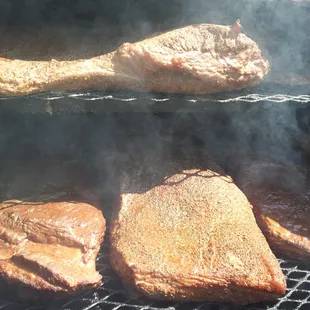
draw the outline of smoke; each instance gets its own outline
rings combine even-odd
[[[14,27],[21,27],[38,29],[44,27],[59,28],[59,35],[69,33],[65,37],[68,41],[74,34],[72,28],[83,28],[85,32],[78,35],[85,37],[79,42],[86,44],[89,36],[98,37],[97,43],[101,38],[100,31],[104,33],[108,40],[114,35],[121,38],[113,45],[114,49],[124,40],[134,41],[142,38],[152,33],[190,24],[201,23],[232,24],[237,18],[241,19],[244,31],[264,48],[275,71],[295,71],[306,70],[309,63],[309,56],[307,52],[310,44],[308,33],[310,18],[310,5],[302,5],[290,0],[266,0],[258,1],[252,0],[224,1],[205,1],[201,0],[193,1],[178,0],[164,1],[121,0],[113,1],[71,1],[43,0],[37,3],[32,1],[7,1],[1,1],[0,8],[0,29],[3,34],[7,26]]]
[[[264,153],[269,160],[283,161],[287,160],[300,161],[300,153],[294,149],[294,141],[298,140],[299,132],[295,117],[296,105],[289,103],[278,103],[274,104],[258,103],[250,105],[242,103],[234,103],[222,105],[206,103],[206,109],[195,113],[169,113],[158,115],[152,113],[100,114],[78,116],[42,115],[30,116],[24,115],[14,116],[12,122],[3,123],[0,138],[3,159],[22,163],[27,159],[60,156],[86,163],[91,163],[101,193],[104,197],[110,193],[130,190],[121,187],[120,175],[126,175],[129,185],[143,181],[143,173],[153,175],[160,171],[154,182],[160,182],[167,172],[164,164],[174,153],[184,153],[185,157],[194,157],[196,150],[205,154],[212,154],[227,170],[237,160],[241,160],[249,154]],[[43,52],[48,53],[49,57],[62,59],[62,55],[70,53],[70,57],[95,56],[112,50],[125,41],[136,41],[152,33],[190,24],[202,23],[233,24],[238,17],[243,25],[243,31],[260,44],[267,54],[272,66],[272,71],[291,72],[305,71],[309,68],[310,58],[307,53],[309,46],[308,30],[310,18],[308,7],[301,7],[289,0],[205,1],[201,0],[193,1],[178,0],[164,1],[121,0],[117,1],[83,1],[43,0],[39,2],[27,1],[7,1],[0,2],[0,33],[3,37],[9,29],[30,29],[35,33],[41,28],[48,27],[52,40],[45,40]],[[28,46],[29,55],[15,48],[15,53],[11,52],[12,57],[34,58],[43,56],[36,52],[35,41]],[[11,43],[2,39],[2,46]],[[128,180],[128,170],[133,178]],[[182,97],[174,101],[183,101]],[[91,101],[85,104],[91,106]]]
[[[257,1],[253,0],[233,1],[222,1],[218,2],[198,0],[194,2],[182,1],[182,23],[201,23],[199,22],[226,24],[232,24],[239,17],[243,26],[243,31],[260,44],[268,54],[273,70],[295,72],[299,70],[304,70],[309,61],[309,55],[307,55],[310,45],[309,37],[306,29],[309,29],[310,15],[309,16],[310,5],[301,7],[296,3],[289,0],[267,0]]]
[[[182,111],[182,107],[190,105],[184,96],[174,96],[173,100],[156,105],[172,112],[154,113],[150,107],[151,100],[141,98],[135,102],[124,102],[127,112],[112,112],[105,110],[105,104],[113,105],[110,100],[80,102],[87,112],[73,113],[74,100],[52,102],[51,113],[43,113],[44,100],[18,99],[11,101],[0,101],[0,200],[13,199],[41,200],[42,194],[59,199],[77,199],[92,203],[103,209],[105,217],[109,223],[113,206],[117,203],[121,193],[144,191],[161,183],[164,178],[176,172],[174,162],[181,160],[183,169],[197,168],[199,160],[212,156],[231,176],[237,176],[241,165],[251,159],[284,164],[292,163],[297,165],[303,162],[303,154],[300,150],[301,144],[306,145],[304,150],[310,154],[310,148],[307,144],[309,132],[308,111],[303,111],[301,127],[307,132],[305,137],[296,123],[296,111],[301,105],[293,102],[272,103],[268,102],[247,103],[243,102],[219,103],[208,100],[193,106],[190,112]],[[116,0],[112,1],[96,0],[44,0],[36,1],[14,0],[1,0],[0,5],[0,57],[28,59],[72,59],[96,56],[113,50],[125,41],[136,41],[153,33],[190,24],[204,23],[231,24],[239,18],[243,26],[243,30],[262,47],[271,63],[272,72],[280,71],[284,76],[288,72],[302,73],[309,70],[310,58],[308,33],[310,18],[308,6],[301,6],[289,0],[225,0],[217,1],[191,0]],[[280,92],[289,94],[290,88],[275,88],[271,72],[270,80],[253,90],[246,90],[239,95],[255,92],[264,94]],[[288,178],[288,184],[298,190],[301,185],[297,167]],[[38,107],[39,112],[31,114],[31,105]],[[128,112],[139,104],[141,112]],[[18,102],[20,107],[14,110],[11,106]],[[61,112],[54,112],[57,106]],[[69,109],[61,109],[62,104]],[[165,94],[157,96],[171,97]]]
[[[262,46],[268,55],[274,71],[304,71],[309,69],[309,40],[308,32],[310,20],[310,5],[305,2],[300,3],[289,0],[267,0],[257,1],[253,0],[193,1],[180,0],[162,1],[123,0],[109,1],[94,0],[90,1],[56,0],[42,0],[38,2],[30,1],[13,1],[6,0],[0,2],[0,34],[5,32],[7,27],[32,28],[36,29],[47,27],[60,29],[58,35],[63,35],[68,41],[74,34],[73,28],[81,28],[85,30],[78,35],[83,36],[79,44],[88,43],[88,37],[98,38],[97,42],[101,45],[109,43],[99,43],[100,39],[104,40],[104,36],[100,36],[100,30],[110,41],[114,35],[121,38],[114,43],[114,48],[124,40],[134,41],[142,38],[152,33],[190,24],[201,23],[232,24],[238,17],[241,21],[245,32]]]

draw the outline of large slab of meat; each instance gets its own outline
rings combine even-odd
[[[0,204],[0,279],[15,288],[20,295],[29,298],[53,295],[53,293],[71,293],[101,285],[101,276],[96,270],[95,262],[105,231],[105,220],[101,212],[90,204],[73,202],[55,202],[51,203],[11,201],[7,201]]]
[[[154,299],[181,301],[221,301],[245,304],[263,301],[271,301],[284,294],[286,287],[285,278],[277,261],[256,223],[250,204],[244,194],[239,190],[230,177],[222,175],[218,169],[193,169],[181,171],[165,179],[162,184],[145,191],[132,191],[122,195],[120,204],[111,226],[111,247],[110,260],[114,269],[128,288]]]
[[[235,178],[238,185],[243,191],[253,205],[253,210],[259,226],[262,230],[271,247],[277,252],[296,260],[301,260],[306,262],[310,262],[310,194],[306,178],[306,172],[293,165],[289,164],[284,165],[271,162],[257,161],[252,162],[244,162]]]
[[[260,48],[252,39],[241,33],[241,26],[238,22],[232,26],[227,26],[207,24],[192,25],[157,35],[136,43],[125,43],[113,52],[96,57],[69,61],[61,61],[53,60],[41,61],[0,58],[0,95],[22,95],[40,92],[89,89],[112,90],[123,89],[127,90],[174,93],[207,94],[241,89],[256,85],[262,80],[269,70],[269,63],[263,58]]]

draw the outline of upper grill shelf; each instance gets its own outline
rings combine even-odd
[[[72,1],[44,0],[38,5],[18,0],[18,5],[14,5],[9,1],[4,1],[0,5],[0,57],[24,60],[45,60],[54,59],[59,60],[89,58],[107,53],[115,49],[125,42],[136,42],[154,33],[193,24],[201,23],[232,24],[239,17],[243,26],[243,32],[259,44],[271,64],[271,70],[270,75],[262,85],[252,90],[246,90],[240,94],[231,94],[196,98],[182,97],[185,101],[189,98],[189,102],[195,102],[217,101],[229,99],[234,102],[240,97],[241,102],[283,101],[292,100],[298,102],[308,102],[308,98],[292,98],[285,95],[307,95],[309,81],[295,81],[298,85],[286,88],[280,72],[280,78],[273,78],[274,71],[303,72],[309,72],[310,62],[309,54],[310,44],[308,33],[310,19],[309,9],[305,2],[295,2],[291,0],[268,0],[256,1],[238,0],[233,3],[228,0],[218,1],[206,1],[198,0],[193,3],[183,0],[173,0],[168,3],[161,1],[128,0],[108,2],[99,0],[85,1],[79,1],[72,6]],[[108,104],[108,99],[119,98],[119,95],[102,94],[94,93],[88,94],[71,93],[67,94],[50,94],[46,96],[54,102],[64,99],[82,99],[88,102],[105,99],[105,108]],[[158,96],[132,95],[123,96],[121,101],[131,102],[130,106],[139,99]],[[166,97],[165,109],[174,96],[158,95],[161,100]],[[32,99],[44,99],[46,95],[28,97]],[[275,98],[268,97],[275,94],[280,95]],[[275,79],[280,82],[274,84]],[[259,94],[254,97],[250,94]],[[163,105],[151,105],[158,107]]]
[[[0,111],[4,112],[39,113],[77,113],[100,112],[171,112],[178,111],[187,112],[201,110],[207,110],[218,109],[219,105],[240,104],[261,104],[265,103],[274,104],[289,103],[301,105],[310,103],[310,93],[307,85],[287,86],[273,83],[263,82],[261,85],[253,89],[248,89],[241,92],[201,96],[145,93],[119,92],[115,92],[111,93],[94,91],[84,92],[64,92],[44,93],[20,97],[0,97]]]

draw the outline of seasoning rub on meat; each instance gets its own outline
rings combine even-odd
[[[111,264],[126,286],[143,295],[160,300],[187,301],[223,301],[244,304],[275,300],[286,292],[286,281],[277,260],[256,223],[250,204],[245,196],[237,187],[231,178],[210,167],[206,170],[196,169],[184,170],[165,179],[163,183],[144,192],[122,194],[120,205],[112,221],[110,239],[111,247],[110,258]]]
[[[125,43],[113,52],[95,58],[66,61],[28,61],[16,59],[0,59],[0,95],[4,96],[19,95],[53,91],[94,89],[101,90],[132,90],[137,91],[194,94],[209,94],[242,89],[256,85],[262,80],[269,70],[269,62],[263,58],[259,45],[241,32],[241,26],[238,21],[235,25],[231,26],[208,24],[191,25],[147,38],[142,41],[134,43]]]

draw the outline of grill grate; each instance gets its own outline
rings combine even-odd
[[[97,267],[103,275],[103,285],[99,288],[67,300],[54,300],[48,304],[31,303],[25,304],[21,302],[14,301],[14,296],[0,296],[0,310],[83,310],[138,310],[239,310],[259,310],[268,309],[273,310],[278,309],[293,310],[297,309],[304,310],[310,309],[310,265],[294,262],[279,258],[281,266],[287,278],[288,289],[286,295],[274,304],[266,305],[236,306],[214,303],[178,303],[151,301],[144,298],[136,298],[128,294],[122,286],[120,281],[111,268],[108,254],[109,248],[107,236],[97,260]],[[286,94],[268,92],[246,93],[247,92],[232,95],[208,96],[201,97],[177,96],[158,94],[154,95],[148,94],[129,95],[125,94],[113,94],[90,92],[84,93],[41,94],[24,98],[0,98],[0,107],[10,111],[31,112],[35,110],[41,112],[57,111],[66,111],[83,112],[96,111],[107,106],[114,110],[126,106],[128,110],[141,105],[145,111],[151,106],[167,107],[188,110],[186,109],[196,110],[200,107],[206,109],[206,103],[236,103],[240,102],[251,103],[267,102],[276,104],[285,102],[306,103],[310,102],[310,95],[294,93]],[[46,107],[45,103],[52,104]]]
[[[131,93],[125,92],[111,93],[91,91],[87,92],[77,92],[45,93],[20,97],[0,97],[0,110],[5,111],[39,113],[49,113],[66,112],[83,113],[103,111],[156,111],[160,112],[171,111],[193,111],[210,109],[210,105],[226,104],[251,103],[270,103],[268,104],[287,103],[306,104],[310,102],[309,89],[299,87],[282,89],[282,88],[263,85],[252,90],[253,92],[246,90],[239,92],[201,96],[195,95],[160,94],[140,93]]]
[[[115,275],[109,262],[109,253],[108,236],[106,236],[102,249],[97,259],[97,268],[103,276],[103,285],[97,289],[87,292],[70,300],[64,300],[52,301],[51,304],[29,304],[25,305],[17,302],[10,302],[0,299],[0,310],[42,310],[46,309],[51,310],[110,310],[264,310],[268,309],[273,310],[277,309],[294,310],[305,310],[310,309],[310,266],[303,264],[283,259],[279,259],[283,271],[287,278],[287,285],[288,287],[286,295],[274,304],[267,305],[233,306],[228,304],[212,303],[183,303],[163,302],[146,299],[146,298],[130,296],[123,287],[118,277]]]
[[[275,102],[279,103],[283,102],[292,101],[300,103],[306,103],[310,102],[310,95],[305,94],[299,95],[292,95],[277,93],[279,94],[265,94],[255,93],[236,95],[235,94],[221,95],[192,96],[186,95],[169,95],[169,97],[162,95],[154,94],[150,95],[148,94],[128,95],[127,93],[122,95],[118,94],[117,95],[91,91],[91,92],[72,93],[68,92],[56,93],[46,93],[22,97],[26,98],[47,101],[52,101],[66,99],[72,99],[89,101],[106,100],[108,99],[117,101],[128,102],[133,102],[145,99],[155,102],[168,102],[174,99],[182,97],[183,100],[189,102],[209,102],[207,101],[224,103],[235,102],[246,102],[253,103],[266,101],[269,102]],[[0,100],[7,101],[21,98],[21,97],[0,97]]]

